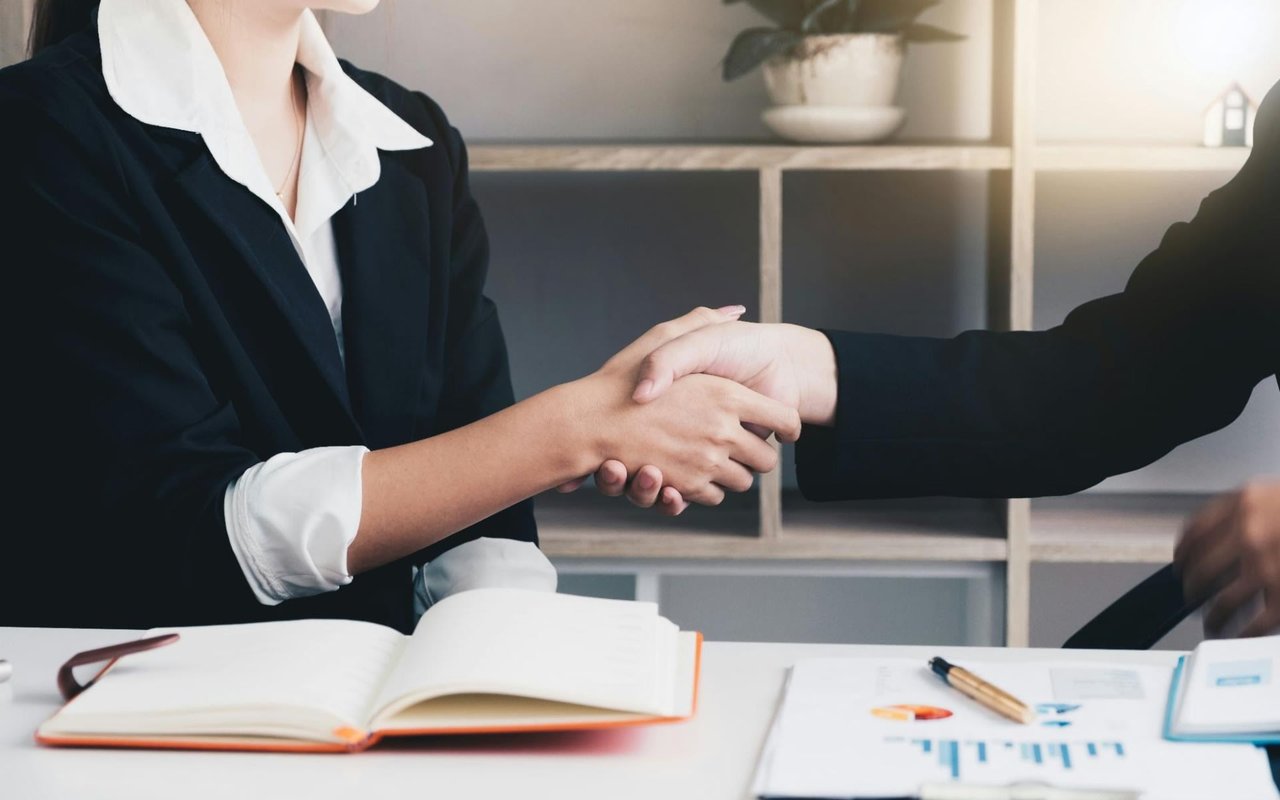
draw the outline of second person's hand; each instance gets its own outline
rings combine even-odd
[[[723,501],[724,490],[745,491],[753,482],[751,471],[767,472],[776,466],[776,451],[746,429],[757,431],[762,438],[775,430],[782,441],[794,441],[799,435],[800,419],[793,407],[736,383],[708,376],[697,376],[644,405],[630,400],[641,362],[659,347],[697,329],[735,320],[744,310],[740,305],[714,310],[702,308],[653,328],[615,356],[594,375],[579,383],[617,386],[622,398],[616,409],[608,402],[616,389],[606,389],[584,413],[601,413],[609,418],[610,436],[609,459],[596,473],[602,491],[611,495],[613,485],[626,485],[629,472],[634,475],[631,498],[639,505],[653,505],[660,491],[670,500],[662,507],[683,510],[686,498],[709,506]],[[670,456],[701,440],[696,459],[684,463]],[[644,458],[644,453],[666,452],[665,475]],[[559,487],[562,492],[575,490],[583,481],[576,480]],[[634,422],[636,429],[630,434],[616,428]],[[684,430],[675,440],[662,434]]]
[[[708,374],[734,381],[797,409],[803,421],[810,424],[829,425],[834,421],[837,392],[836,360],[830,342],[821,332],[791,324],[767,324],[732,321],[705,326],[688,332],[657,347],[641,361],[634,396],[636,402],[645,403],[660,397],[680,378],[694,374]]]
[[[1280,479],[1260,479],[1238,490],[1216,497],[1190,519],[1176,548],[1174,561],[1183,579],[1185,596],[1192,603],[1210,600],[1205,616],[1205,629],[1211,635],[1260,636],[1280,631]],[[1238,619],[1242,623],[1237,630],[1229,630]],[[1250,604],[1259,601],[1255,610]]]

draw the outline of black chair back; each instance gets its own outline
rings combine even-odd
[[[1196,606],[1187,602],[1183,595],[1181,583],[1171,565],[1167,565],[1130,590],[1087,623],[1064,643],[1063,647],[1071,649],[1127,649],[1144,650],[1152,647],[1195,610]],[[1276,785],[1280,789],[1280,746],[1268,746],[1267,751]]]
[[[1133,588],[1087,623],[1064,643],[1063,647],[1070,649],[1150,649],[1196,609],[1184,599],[1181,584],[1171,565],[1167,565]]]

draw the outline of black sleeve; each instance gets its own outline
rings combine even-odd
[[[6,389],[11,465],[18,477],[9,484],[10,499],[25,508],[36,525],[11,535],[32,548],[21,573],[2,580],[31,589],[22,602],[62,603],[57,597],[103,597],[102,604],[84,603],[75,618],[93,626],[101,609],[116,609],[109,624],[128,624],[120,609],[148,609],[163,604],[167,618],[189,622],[229,617],[228,609],[257,605],[229,546],[223,515],[223,495],[230,481],[261,459],[238,444],[240,428],[235,409],[212,390],[201,367],[183,297],[162,263],[146,248],[132,199],[108,149],[92,131],[72,131],[20,97],[7,96],[0,86],[5,131],[0,132],[0,237],[9,302],[5,338],[12,356]]]
[[[827,332],[838,356],[839,396],[835,429],[806,428],[798,447],[797,464],[802,492],[816,500],[937,495],[988,497],[1021,497],[1071,493],[1154,461],[1178,445],[1226,426],[1242,412],[1254,387],[1280,368],[1280,83],[1259,110],[1253,152],[1237,177],[1205,198],[1193,221],[1172,225],[1159,246],[1136,268],[1124,291],[1075,308],[1062,325],[1043,332],[968,332],[949,340],[837,332]]]
[[[507,351],[495,304],[484,294],[489,258],[488,238],[481,212],[470,190],[467,151],[458,131],[451,126],[437,105],[419,93],[445,141],[436,144],[445,147],[453,169],[452,228],[449,301],[445,373],[437,420],[438,432],[460,428],[514,404]],[[532,500],[525,500],[455,534],[414,558],[424,561],[459,544],[485,536],[537,542]]]

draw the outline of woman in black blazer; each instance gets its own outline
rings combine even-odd
[[[627,465],[655,464],[685,497],[712,504],[775,464],[774,450],[741,426],[755,423],[794,440],[800,425],[794,410],[722,379],[696,376],[651,406],[627,402],[640,357],[676,334],[741,313],[703,310],[656,328],[592,375],[514,404],[495,306],[483,295],[488,242],[468,185],[465,147],[439,108],[425,96],[336,60],[302,0],[46,0],[38,10],[34,59],[0,71],[0,203],[9,305],[11,465],[10,522],[0,588],[0,624],[130,627],[334,616],[371,620],[406,629],[431,595],[470,585],[465,558],[441,568],[437,588],[412,583],[466,545],[537,541],[529,497],[616,459]],[[527,549],[497,546],[478,558],[504,563],[529,556]],[[336,10],[360,10],[369,0],[340,0]]]

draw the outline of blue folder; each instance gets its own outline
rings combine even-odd
[[[1168,698],[1163,728],[1163,735],[1165,739],[1173,741],[1238,743],[1250,743],[1262,746],[1280,744],[1280,732],[1248,734],[1213,734],[1179,735],[1172,732],[1173,717],[1179,690],[1183,678],[1186,656],[1180,656],[1173,673]]]

